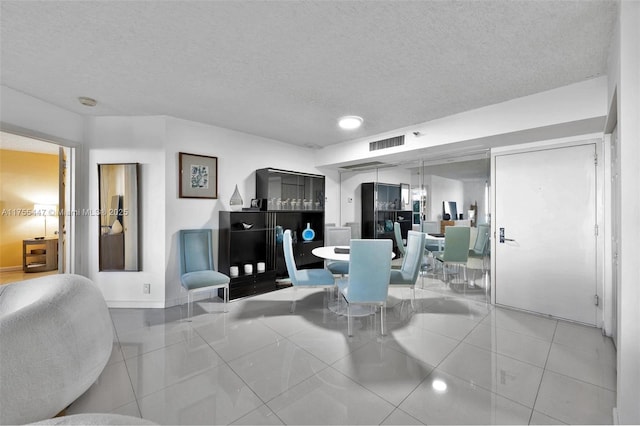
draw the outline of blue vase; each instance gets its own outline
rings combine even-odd
[[[282,243],[283,241],[283,230],[282,226],[277,225],[275,228],[276,230],[276,243]]]
[[[302,237],[304,241],[312,241],[315,237],[315,232],[314,230],[310,228],[310,223],[307,223],[307,227],[302,232]]]

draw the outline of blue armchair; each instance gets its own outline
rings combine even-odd
[[[179,232],[181,285],[187,290],[188,308],[188,319],[190,320],[192,316],[193,294],[197,292],[206,291],[222,288],[224,289],[224,310],[226,313],[229,294],[229,286],[230,278],[222,273],[216,271],[214,267],[212,244],[212,231],[209,229],[196,229],[194,230],[182,230]]]
[[[399,222],[394,222],[393,226],[394,232],[394,236],[398,250],[401,256],[405,256],[405,251],[406,251],[404,243],[401,232],[401,227]]]
[[[297,269],[293,253],[291,231],[288,229],[284,231],[283,240],[283,246],[284,256],[288,274],[294,289],[294,296],[292,301],[291,312],[295,312],[296,298],[295,293],[298,287],[315,288],[313,287],[333,288],[335,284],[334,278],[332,273],[325,269]]]
[[[425,247],[426,241],[425,234],[417,231],[408,231],[406,250],[402,265],[400,269],[392,269],[390,273],[390,287],[409,287],[412,291],[411,307],[415,310],[415,284],[420,273],[423,261]]]
[[[470,227],[454,226],[446,227],[445,236],[445,247],[443,252],[433,257],[443,264],[443,269],[444,281],[447,282],[447,266],[462,267],[465,275],[465,282],[466,280],[466,266],[469,254],[470,234]]]
[[[392,241],[387,239],[351,239],[350,250],[349,275],[346,284],[339,289],[347,304],[348,330],[348,336],[353,336],[352,327],[351,305],[358,304],[381,306],[381,335],[385,334],[384,327],[391,266]]]

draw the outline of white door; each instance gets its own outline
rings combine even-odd
[[[596,188],[595,143],[577,146],[549,149],[522,153],[499,155],[495,157],[495,289],[496,303],[507,306],[589,324],[596,325]],[[505,232],[501,243],[501,230]]]

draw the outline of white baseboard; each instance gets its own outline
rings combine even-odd
[[[184,295],[174,299],[167,299],[164,301],[106,301],[108,308],[167,308],[188,303],[187,302],[187,296],[185,292]],[[194,294],[194,302],[202,300],[206,300],[212,297],[212,293],[218,290],[211,290]]]
[[[171,307],[183,304],[184,303],[186,303],[186,297],[182,298],[178,298],[169,300],[170,299],[165,300],[165,307]]]

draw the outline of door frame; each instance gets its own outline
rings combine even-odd
[[[594,133],[583,135],[535,142],[491,149],[491,186],[490,190],[491,198],[490,203],[492,212],[496,212],[496,184],[495,179],[496,157],[507,154],[523,153],[589,144],[595,144],[595,149],[598,155],[596,167],[596,220],[598,227],[598,234],[596,238],[596,293],[599,299],[596,316],[596,327],[603,328],[604,322],[603,308],[608,301],[604,300],[605,291],[604,268],[604,250],[606,238],[609,238],[608,230],[605,224],[605,214],[610,214],[604,202],[604,196],[607,192],[604,178],[606,163],[604,153],[603,133]],[[491,252],[496,253],[496,242],[497,232],[495,220],[491,219]],[[496,275],[491,273],[491,304],[496,304],[495,288],[496,284]],[[490,258],[492,271],[496,271],[496,255]]]
[[[10,125],[0,121],[0,130],[5,132],[55,145],[64,149],[67,155],[67,186],[65,190],[69,196],[67,205],[65,207],[65,219],[67,227],[66,244],[62,244],[62,238],[58,238],[58,250],[64,249],[65,265],[65,273],[77,273],[76,268],[76,218],[77,214],[76,205],[76,179],[77,171],[76,164],[77,148],[82,148],[73,142],[32,131],[18,126]],[[60,264],[58,264],[58,270],[60,273]]]
[[[619,205],[614,198],[616,189],[620,195],[620,181],[614,182],[614,174],[620,172],[613,169],[617,160],[619,168],[619,158],[614,158],[613,144],[619,156],[619,142],[617,138],[617,123],[616,121],[604,136],[603,152],[604,180],[607,190],[604,195],[604,203],[607,207],[604,224],[607,237],[604,242],[604,255],[603,276],[605,300],[603,316],[604,316],[603,326],[605,335],[612,337],[614,343],[617,347],[618,317],[617,319],[618,304],[617,295],[619,291],[620,264],[614,258],[615,254],[619,255],[619,235],[615,235],[615,231],[620,229]],[[618,241],[617,253],[615,253],[613,242],[614,236]],[[614,226],[614,221],[618,221],[617,226]]]

